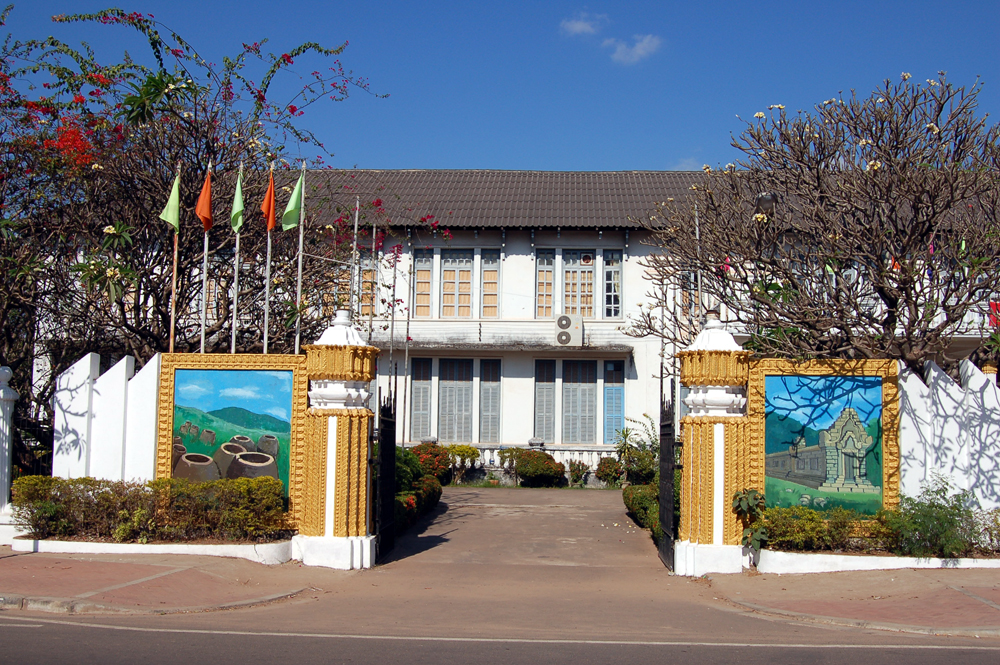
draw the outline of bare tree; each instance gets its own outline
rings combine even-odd
[[[905,72],[898,83],[887,82],[867,97],[852,92],[824,102],[807,112],[789,113],[779,104],[757,113],[732,143],[745,157],[716,171],[706,166],[704,180],[682,201],[665,201],[643,221],[660,250],[646,261],[660,306],[636,319],[633,333],[663,335],[682,343],[691,330],[683,325],[686,314],[697,318],[704,303],[721,304],[749,337],[748,347],[767,355],[820,358],[898,358],[919,372],[926,358],[949,364],[963,351],[953,344],[957,332],[982,333],[989,301],[1000,285],[1000,222],[997,218],[1000,189],[1000,132],[977,108],[980,81],[968,88],[951,85],[943,73],[918,85]],[[662,311],[675,312],[662,324]]]

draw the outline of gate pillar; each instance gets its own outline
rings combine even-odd
[[[366,407],[370,396],[368,387],[374,377],[377,348],[366,345],[357,330],[353,328],[347,310],[339,310],[332,326],[327,329],[315,345],[306,345],[306,370],[309,380],[309,406],[306,416],[306,452],[304,490],[304,509],[298,535],[293,538],[293,557],[306,564],[342,569],[369,568],[375,563],[374,538],[370,521],[370,435],[373,412]]]
[[[684,401],[689,413],[681,421],[683,435],[681,489],[681,513],[678,542],[674,546],[674,572],[681,575],[698,576],[711,572],[738,573],[743,569],[742,533],[731,507],[733,494],[740,489],[747,453],[746,441],[750,431],[746,410],[746,390],[750,352],[744,351],[727,330],[716,312],[709,312],[706,324],[691,346],[677,355],[681,358],[681,383],[690,389]]]

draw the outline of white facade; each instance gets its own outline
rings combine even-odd
[[[541,439],[548,446],[611,446],[615,431],[628,423],[625,418],[641,419],[647,413],[658,423],[661,403],[661,344],[658,339],[629,337],[625,332],[631,316],[650,300],[641,260],[652,249],[642,243],[644,231],[633,229],[489,229],[451,231],[451,239],[426,232],[403,240],[396,276],[396,299],[400,301],[394,324],[384,318],[376,320],[372,343],[383,350],[379,360],[379,393],[386,396],[391,382],[389,327],[394,326],[392,358],[397,378],[397,440],[401,443],[435,437],[442,443],[469,443],[487,447],[528,444],[530,439]],[[557,342],[556,318],[562,313],[578,313],[582,310],[582,337],[564,346]],[[579,282],[593,285],[592,303],[581,305],[573,291]],[[551,302],[544,287],[551,259]],[[407,308],[411,308],[409,324],[410,347],[406,358]],[[409,278],[415,253],[421,270]],[[392,284],[392,272],[383,270],[382,283]],[[387,302],[394,298],[390,286],[381,293]],[[496,310],[490,297],[496,280]],[[455,306],[452,289],[460,295]]]

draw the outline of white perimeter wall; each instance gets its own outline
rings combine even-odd
[[[955,488],[971,490],[983,508],[999,508],[1000,501],[1000,393],[992,375],[985,375],[967,359],[960,364],[961,383],[957,383],[933,362],[926,363],[924,380],[901,365],[899,380],[900,390],[900,416],[901,492],[909,497],[918,495],[922,486],[936,474],[946,476]]]
[[[53,398],[54,412],[54,445],[53,476],[72,478],[88,476],[101,479],[146,481],[153,479],[155,472],[160,355],[156,355],[133,377],[135,360],[128,355],[104,374],[99,376],[100,355],[88,354],[58,378]]]

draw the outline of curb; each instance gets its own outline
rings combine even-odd
[[[790,619],[803,622],[876,630],[938,636],[948,636],[981,638],[985,637],[1000,638],[1000,628],[994,627],[984,627],[979,629],[972,627],[940,628],[883,622],[877,622],[819,615],[805,614],[772,608],[727,598],[726,600],[736,606],[756,613],[784,619]]]
[[[157,609],[139,608],[130,608],[81,600],[45,597],[33,597],[14,594],[0,594],[0,611],[18,610],[23,611],[70,614],[165,615],[174,614],[219,611],[238,609],[273,603],[278,601],[290,599],[309,589],[303,588],[296,591],[281,593],[243,601],[214,605]]]

